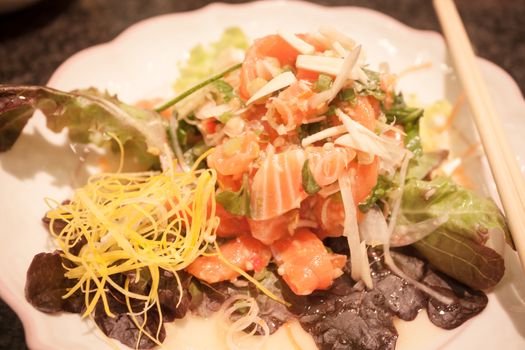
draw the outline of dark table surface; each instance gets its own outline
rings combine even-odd
[[[204,6],[213,1],[194,0],[44,0],[31,7],[14,13],[0,15],[0,83],[33,84],[45,84],[55,69],[66,59],[77,51],[93,45],[111,40],[130,25],[143,19],[161,14],[173,12],[190,11]],[[525,0],[456,0],[459,9],[477,54],[503,67],[517,82],[522,92],[525,93]],[[342,5],[362,6],[381,11],[415,28],[440,31],[430,0],[358,0],[354,1],[322,0],[313,2],[329,6]],[[0,349],[27,349],[23,328],[18,318],[0,298]],[[225,1],[231,3],[240,3],[246,1]]]

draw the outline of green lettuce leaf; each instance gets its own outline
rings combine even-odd
[[[488,238],[489,230],[498,229],[506,233],[506,237],[510,237],[504,216],[492,199],[483,197],[474,192],[458,186],[449,179],[444,177],[437,177],[431,181],[415,180],[410,180],[405,184],[402,203],[402,220],[398,219],[400,223],[405,220],[409,222],[419,222],[431,218],[441,217],[447,215],[449,220],[442,226],[450,231],[477,242],[485,243]]]
[[[431,218],[445,217],[449,219],[432,233],[413,245],[424,256],[439,270],[476,289],[485,289],[494,286],[501,278],[504,272],[503,259],[499,254],[484,245],[489,237],[491,230],[495,229],[504,233],[507,240],[511,244],[510,234],[503,215],[493,200],[481,196],[472,191],[462,188],[445,177],[438,177],[430,181],[426,181],[415,179],[409,179],[404,188],[401,213],[397,220],[397,225],[408,225],[420,222]]]
[[[470,287],[474,289],[487,289],[495,286],[502,278],[505,270],[503,257],[499,255],[496,251],[480,243],[473,241],[468,238],[449,230],[445,227],[440,227],[431,234],[413,245],[419,253],[423,255],[427,260],[439,270]]]
[[[180,75],[174,86],[175,90],[180,91],[184,90],[189,87],[198,83],[202,80],[210,76],[216,71],[225,67],[219,67],[221,59],[221,55],[228,49],[237,49],[246,50],[248,47],[248,40],[244,33],[237,27],[232,27],[225,30],[220,39],[216,42],[206,47],[202,45],[198,45],[191,49],[188,60],[179,64]]]
[[[412,178],[417,179],[424,179],[445,160],[448,156],[448,150],[440,150],[442,151],[427,152],[422,154],[418,157],[411,159],[410,165],[408,169],[407,176],[408,179]]]
[[[126,148],[126,156],[133,156],[135,161],[147,168],[158,162],[160,156],[161,163],[166,164],[172,156],[168,141],[166,129],[167,125],[162,117],[155,112],[141,109],[123,103],[114,96],[100,92],[95,89],[77,90],[69,92],[65,92],[47,87],[37,86],[11,86],[1,85],[0,90],[0,152],[9,150],[17,140],[26,124],[36,110],[40,110],[46,118],[47,127],[54,132],[59,132],[67,127],[69,131],[69,139],[75,143],[91,143],[101,146],[110,144],[110,134],[114,135]]]

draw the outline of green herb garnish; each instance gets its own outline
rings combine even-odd
[[[363,202],[359,203],[358,207],[361,212],[365,213],[367,212],[382,199],[386,198],[394,186],[394,182],[390,179],[383,175],[379,175],[377,182],[370,194]]]
[[[319,74],[317,81],[314,83],[313,87],[314,91],[319,92],[327,90],[332,86],[333,80],[331,76],[324,74]]]
[[[249,186],[248,177],[246,173],[243,178],[243,183],[240,190],[236,192],[232,191],[225,191],[221,192],[216,195],[216,201],[223,206],[226,211],[234,215],[245,216],[250,217],[250,201]]]
[[[320,191],[321,187],[319,186],[315,180],[313,175],[310,170],[309,165],[308,167],[309,160],[305,160],[302,170],[302,186],[306,193],[310,195],[312,195]]]
[[[225,81],[221,79],[219,79],[213,83],[215,87],[222,96],[222,97],[225,102],[229,102],[234,96],[234,90],[232,86],[228,83]]]
[[[356,101],[356,94],[354,89],[352,88],[346,88],[348,89],[343,89],[339,94],[339,99],[343,101],[352,103],[353,105]]]

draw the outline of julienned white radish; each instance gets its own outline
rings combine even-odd
[[[332,57],[313,55],[307,55],[303,54],[298,56],[296,62],[296,67],[307,70],[326,74],[330,75],[335,76],[339,73],[343,64],[344,59],[337,57]]]
[[[309,101],[309,105],[314,108],[320,105],[329,103],[336,97],[339,92],[345,85],[350,77],[352,71],[356,64],[358,60],[361,49],[362,47],[358,46],[354,48],[342,62],[336,74],[337,74],[335,79],[331,87],[327,90],[321,92],[311,97]]]
[[[199,119],[206,119],[211,118],[218,117],[226,113],[231,111],[231,107],[227,104],[222,104],[218,105],[212,104],[207,104],[200,109],[195,113],[195,117]]]
[[[315,47],[300,38],[296,35],[282,30],[279,30],[277,34],[293,47],[302,54],[313,54],[315,51]]]
[[[287,87],[297,81],[295,76],[292,72],[289,71],[282,73],[271,80],[266,84],[259,89],[246,103],[247,105],[251,104],[256,101],[277,91]]]
[[[364,152],[375,155],[381,158],[394,163],[399,163],[406,152],[406,150],[398,145],[394,139],[383,136],[379,136],[351,118],[340,109],[336,109],[335,112],[345,127],[347,132],[335,140],[335,144],[352,148]]]
[[[351,278],[356,281],[362,280],[369,289],[373,289],[373,285],[367,253],[366,245],[364,241],[362,242],[360,237],[356,210],[351,187],[351,178],[349,174],[345,174],[339,178],[339,185],[343,202],[345,216],[343,234],[347,238],[351,255],[350,253],[351,265]]]

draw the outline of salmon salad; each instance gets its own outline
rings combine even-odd
[[[513,245],[504,215],[493,201],[458,183],[443,166],[450,159],[446,144],[428,149],[420,129],[433,115],[397,89],[398,76],[384,63],[375,68],[367,63],[365,47],[349,35],[329,26],[298,33],[280,30],[250,41],[239,28],[228,28],[217,42],[192,48],[174,83],[175,99],[146,99],[129,104],[106,92],[91,88],[66,92],[43,86],[0,86],[0,151],[9,151],[34,111],[39,109],[47,120],[47,127],[56,132],[68,128],[69,142],[106,149],[100,160],[101,170],[67,198],[48,200],[49,208],[43,219],[57,250],[36,255],[28,269],[25,298],[39,310],[47,313],[70,312],[90,317],[105,335],[135,349],[160,347],[167,334],[163,324],[190,315],[207,318],[214,314],[224,315],[226,348],[263,348],[268,337],[292,321],[300,325],[319,349],[395,349],[398,334],[393,320],[411,321],[424,309],[433,324],[446,330],[458,327],[484,309],[488,301],[485,291],[499,283],[505,270],[503,256],[489,244],[496,235]],[[248,336],[258,341],[244,344]]]

